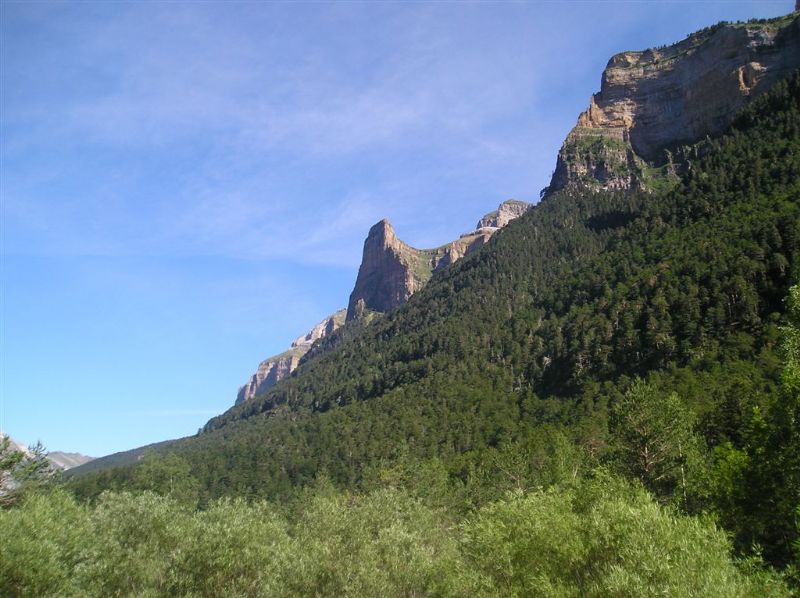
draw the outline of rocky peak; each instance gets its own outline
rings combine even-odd
[[[94,458],[78,453],[72,452],[52,451],[47,454],[48,460],[54,468],[65,470],[74,468],[94,460]]]
[[[497,228],[502,228],[512,220],[522,215],[530,206],[528,203],[513,199],[509,199],[501,203],[498,209],[487,214],[479,220],[476,229],[488,227]]]
[[[291,348],[308,348],[319,339],[329,335],[342,325],[346,314],[346,310],[342,309],[329,316],[318,323],[309,331],[304,335],[299,337],[292,342]]]
[[[350,296],[347,319],[352,321],[356,316],[358,300],[363,300],[364,308],[373,311],[385,312],[403,303],[417,290],[422,287],[431,271],[425,267],[425,256],[419,251],[399,240],[388,220],[383,219],[370,229],[364,244],[362,259],[354,289]]]
[[[485,215],[479,222],[476,230],[461,235],[458,239],[434,249],[416,249],[398,239],[392,226],[387,220],[381,220],[370,229],[364,244],[362,261],[354,288],[349,301],[347,319],[353,320],[369,312],[386,312],[407,301],[410,296],[423,287],[433,273],[451,264],[485,244],[497,230],[522,214],[530,205],[517,200],[509,200],[502,203],[497,210]]]
[[[800,19],[794,14],[783,18],[742,24],[722,24],[700,31],[673,45],[642,51],[620,53],[611,58],[603,74],[600,91],[591,97],[588,108],[583,112],[562,146],[549,190],[553,191],[574,185],[608,189],[647,188],[648,179],[669,163],[669,149],[722,133],[742,106],[776,82],[789,76],[800,64]]]
[[[256,371],[238,391],[236,405],[263,393],[293,372],[317,340],[331,334],[347,321],[367,316],[371,312],[386,312],[403,303],[415,292],[421,289],[434,272],[446,267],[485,244],[497,230],[519,216],[528,208],[529,204],[516,200],[508,200],[480,220],[477,230],[461,235],[458,239],[434,249],[415,249],[398,238],[390,222],[385,218],[371,227],[364,244],[362,261],[347,310],[340,310],[319,322],[305,334],[295,339],[288,350],[261,362]]]

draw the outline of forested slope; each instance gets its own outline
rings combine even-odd
[[[640,480],[657,496],[690,512],[713,510],[736,535],[741,548],[760,542],[773,562],[786,562],[796,533],[790,518],[797,503],[798,461],[780,450],[774,434],[784,434],[784,450],[798,449],[796,427],[776,419],[786,391],[778,385],[782,366],[779,340],[789,286],[797,280],[800,231],[800,78],[796,74],[745,108],[724,137],[682,149],[681,179],[667,190],[625,193],[565,191],[553,194],[495,236],[485,248],[442,272],[399,309],[368,324],[354,324],[336,332],[291,376],[262,396],[237,406],[209,422],[200,435],[170,445],[200,482],[199,501],[223,495],[286,497],[323,474],[341,488],[366,488],[405,463],[437,463],[458,493],[459,508],[470,508],[500,495],[512,480],[548,485],[546,472],[558,454],[570,455],[574,475],[604,463]],[[637,404],[651,407],[641,416],[682,423],[686,441],[660,463],[643,466],[635,460],[635,436],[630,436]],[[127,468],[85,475],[73,481],[79,494],[90,497],[103,488],[125,486],[133,474]],[[764,467],[756,472],[752,455],[769,443],[783,466],[758,488],[741,490],[737,476],[766,476]],[[773,506],[776,525],[765,524]],[[514,455],[534,456],[518,463]]]

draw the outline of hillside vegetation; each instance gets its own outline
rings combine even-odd
[[[166,446],[168,460],[144,460],[167,470],[177,467],[192,481],[191,502],[205,508],[221,497],[241,497],[294,505],[323,478],[340,492],[371,495],[389,488],[401,489],[457,521],[548,505],[552,492],[581,498],[600,470],[639,483],[661,507],[646,507],[690,525],[714,525],[681,516],[709,516],[731,534],[736,551],[784,568],[796,559],[797,509],[800,502],[800,438],[796,373],[787,375],[782,347],[790,284],[797,280],[800,239],[800,76],[794,75],[751,104],[739,116],[725,136],[681,149],[680,181],[659,191],[626,193],[567,191],[553,194],[495,236],[485,248],[433,277],[426,287],[397,310],[368,324],[351,323],[322,341],[289,380],[209,421],[200,435]],[[79,497],[94,498],[104,489],[167,489],[164,483],[142,480],[141,466],[106,470],[77,477],[70,484]],[[507,584],[514,573],[496,573]]]

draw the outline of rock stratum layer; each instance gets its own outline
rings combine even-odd
[[[400,240],[388,220],[383,220],[374,225],[370,230],[364,244],[363,255],[356,282],[348,303],[347,320],[353,320],[368,312],[387,312],[408,300],[410,296],[423,287],[434,273],[483,246],[497,230],[524,213],[530,204],[516,200],[509,200],[502,203],[497,210],[485,215],[478,223],[476,230],[464,234],[452,242],[434,249],[416,249]]]
[[[690,144],[708,135],[715,136],[723,132],[743,105],[800,66],[800,17],[795,13],[781,19],[735,24],[722,23],[691,35],[677,44],[645,51],[623,52],[612,57],[602,76],[601,90],[591,98],[589,107],[579,116],[577,124],[562,146],[549,190],[554,191],[575,185],[607,189],[647,188],[650,178],[669,172],[670,152],[684,144]]]
[[[285,352],[262,361],[255,372],[245,385],[241,386],[237,394],[236,404],[250,399],[264,392],[292,373],[297,367],[303,355],[307,353],[315,341],[330,334],[344,323],[346,310],[342,309],[327,317],[318,323],[309,331],[292,342],[291,347]]]

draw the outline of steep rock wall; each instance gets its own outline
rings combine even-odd
[[[264,392],[292,373],[297,367],[302,356],[308,351],[315,341],[333,332],[344,323],[346,311],[342,309],[327,317],[315,325],[310,331],[296,339],[291,345],[290,349],[285,352],[262,361],[255,372],[244,385],[239,388],[235,404],[248,400]]]
[[[742,24],[721,24],[696,33],[674,45],[643,51],[620,53],[611,58],[603,74],[600,91],[592,96],[588,109],[583,112],[562,146],[549,190],[553,191],[574,185],[593,186],[605,189],[626,189],[647,186],[648,168],[669,163],[669,156],[664,150],[722,133],[738,110],[777,81],[787,77],[800,67],[800,17],[794,13],[779,19]]]

